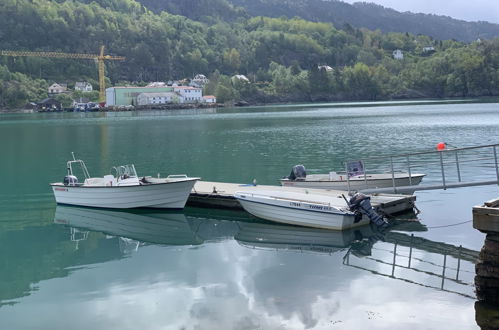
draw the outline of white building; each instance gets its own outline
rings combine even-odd
[[[168,85],[164,82],[152,82],[145,86],[146,87],[165,87]]]
[[[182,103],[190,103],[203,102],[202,91],[202,89],[200,88],[189,86],[173,86],[173,91],[177,93],[184,98]]]
[[[55,94],[60,94],[66,92],[67,88],[67,86],[68,85],[64,84],[53,83],[48,89],[48,94],[54,95]]]
[[[244,75],[234,75],[232,78],[233,80],[237,79],[235,80],[240,80],[246,82],[250,82],[250,80]]]
[[[428,52],[434,52],[435,50],[436,49],[432,46],[426,46],[428,47],[423,47],[423,52],[427,53]]]
[[[203,96],[203,99],[205,103],[216,103],[216,97],[212,95],[205,95],[207,96]]]
[[[93,91],[93,87],[90,83],[86,82],[76,82],[75,85],[75,89],[76,91],[89,92]]]
[[[333,70],[333,68],[331,66],[327,65],[319,65],[318,68],[320,70],[325,70],[327,72],[332,72]]]
[[[201,74],[197,74],[191,81],[189,85],[193,87],[197,87],[201,88],[206,84],[210,81],[209,80],[205,75]]]
[[[394,59],[401,60],[404,58],[403,52],[399,49],[395,49],[397,50],[394,50],[392,54]]]
[[[177,103],[184,103],[183,97],[177,93],[173,92],[160,92],[158,93],[140,93],[137,97],[137,105],[151,105],[156,104]]]

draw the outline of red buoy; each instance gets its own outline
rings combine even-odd
[[[437,150],[439,151],[443,151],[446,147],[446,146],[445,142],[441,142],[437,144]]]

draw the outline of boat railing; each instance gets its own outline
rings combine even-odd
[[[446,189],[459,187],[495,184],[499,184],[499,165],[497,151],[499,143],[479,146],[459,148],[449,148],[442,150],[408,153],[395,155],[368,157],[359,160],[363,165],[365,189],[359,190],[366,193],[387,192],[394,193],[413,192],[417,190]],[[380,168],[382,172],[391,174],[392,186],[387,188],[370,188],[367,179],[368,174],[380,173]],[[396,184],[396,178],[395,174],[401,172],[408,173],[408,185],[401,186]],[[425,181],[426,185],[418,185],[417,186],[415,172],[426,173]],[[346,176],[349,193],[353,191],[349,175]],[[349,172],[348,165],[351,161],[344,162],[346,172]]]
[[[89,179],[90,177],[88,170],[84,162],[85,161],[73,159],[75,160],[69,161],[67,163],[67,167],[68,175],[74,175],[73,166],[75,164],[79,164],[82,172],[85,178],[85,179]]]
[[[175,174],[171,175],[169,175],[168,174],[167,179],[180,179],[187,178],[189,177],[185,174]]]

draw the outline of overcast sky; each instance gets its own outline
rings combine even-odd
[[[361,2],[371,2],[379,4],[386,7],[392,8],[398,11],[409,11],[417,13],[429,13],[450,16],[454,18],[470,21],[487,21],[495,23],[499,23],[499,0],[419,0],[341,0],[348,3]]]

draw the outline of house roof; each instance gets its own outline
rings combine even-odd
[[[58,87],[63,88],[67,88],[67,84],[64,84],[54,83],[49,87],[54,87],[54,88]]]
[[[165,87],[168,85],[164,82],[152,82],[145,86],[148,87]]]
[[[114,88],[115,89],[131,89],[136,88],[134,89],[141,88],[139,89],[150,88],[170,88],[173,86],[116,86],[114,87],[110,87],[105,90]]]
[[[244,75],[235,75],[232,77],[238,79],[248,81],[250,80]]]
[[[202,97],[205,99],[215,99],[216,97],[212,95],[206,95]]]
[[[201,88],[189,86],[173,86],[174,89],[186,89],[197,90],[201,90]]]

